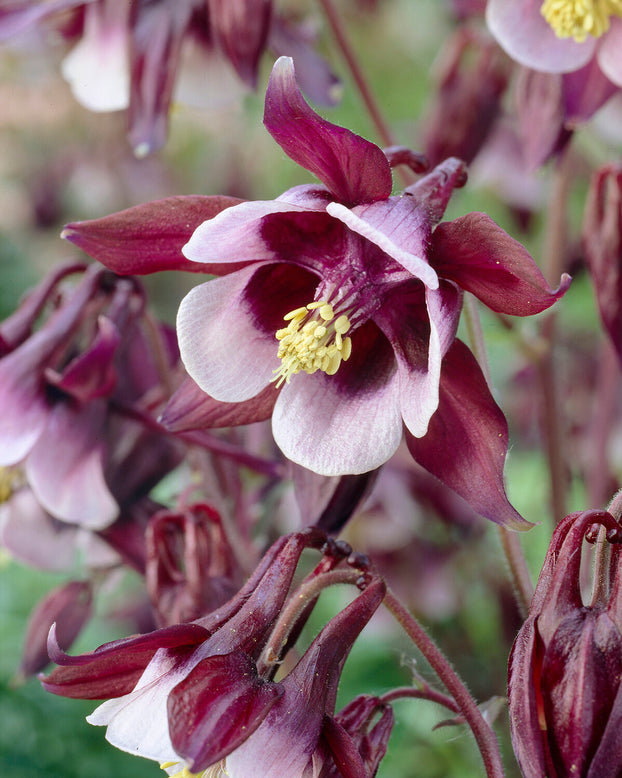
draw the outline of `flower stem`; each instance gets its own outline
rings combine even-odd
[[[527,616],[534,590],[531,578],[518,534],[498,525],[498,531],[502,548],[506,558],[518,607],[523,620]],[[470,344],[485,377],[489,388],[491,388],[491,379],[477,303],[476,299],[468,292],[465,296],[464,317]]]
[[[460,713],[460,708],[454,699],[450,696],[431,688],[426,684],[424,688],[416,688],[411,686],[405,687],[398,687],[383,695],[379,699],[382,703],[387,704],[391,703],[398,699],[405,698],[411,698],[422,699],[436,703],[446,708],[456,714]]]
[[[559,398],[563,396],[559,389],[554,367],[554,346],[556,338],[556,313],[549,313],[543,318],[540,330],[541,336],[548,345],[537,364],[542,400],[542,426],[546,444],[551,494],[551,502],[554,524],[558,522],[566,513],[567,472],[563,455],[563,428]],[[567,217],[566,213],[570,175],[570,156],[568,147],[561,155],[554,170],[553,184],[548,206],[543,252],[543,272],[550,284],[557,285],[563,269],[566,245],[567,225]]]
[[[293,594],[289,599],[288,604],[282,612],[266,646],[257,664],[260,674],[266,668],[279,662],[291,631],[297,624],[299,619],[308,607],[320,594],[327,587],[338,584],[348,584],[357,585],[361,577],[361,571],[349,568],[331,571],[306,579]]]
[[[384,604],[421,652],[452,696],[474,735],[482,757],[488,778],[505,778],[497,739],[494,732],[485,720],[476,703],[462,681],[439,649],[412,615],[388,588],[384,601]]]
[[[337,43],[341,51],[371,119],[383,144],[387,146],[395,145],[391,133],[370,90],[353,50],[348,40],[345,29],[331,0],[319,0]]]

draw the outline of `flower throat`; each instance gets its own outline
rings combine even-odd
[[[288,323],[287,327],[277,330],[275,337],[279,341],[278,356],[281,360],[281,366],[274,371],[275,375],[272,380],[277,382],[277,389],[284,382],[289,383],[292,375],[304,371],[310,374],[320,370],[329,375],[336,373],[342,361],[346,361],[351,353],[351,339],[343,336],[350,330],[351,324],[347,316],[343,314],[336,316],[332,305],[325,301],[317,301],[291,311],[283,317]]]
[[[566,38],[571,37],[578,42],[583,42],[589,34],[597,39],[609,30],[610,24],[610,17],[615,16],[622,17],[622,0],[545,0],[541,7],[541,13],[553,30],[558,38]]]

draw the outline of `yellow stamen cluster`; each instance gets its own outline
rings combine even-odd
[[[584,42],[588,34],[597,38],[609,30],[611,16],[622,16],[622,0],[545,0],[541,7],[541,13],[559,38],[573,37],[577,42]]]
[[[289,383],[292,375],[304,371],[310,374],[320,370],[329,375],[336,373],[342,361],[346,361],[351,353],[351,339],[343,336],[348,332],[351,326],[349,319],[344,313],[336,317],[333,306],[325,301],[317,301],[291,311],[283,319],[289,322],[287,327],[276,331],[276,338],[279,342],[278,355],[282,362],[281,366],[274,371],[278,387],[284,382]]]

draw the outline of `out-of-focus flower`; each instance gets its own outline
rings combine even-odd
[[[201,53],[201,70],[218,72],[217,65],[224,58],[247,87],[256,88],[260,58],[268,46],[297,57],[313,99],[331,104],[335,102],[337,80],[313,49],[304,32],[273,14],[272,0],[164,0],[128,2],[124,0],[59,0],[55,2],[21,0],[0,10],[0,42],[40,24],[58,25],[61,34],[75,45],[63,62],[62,71],[77,100],[92,111],[128,110],[128,136],[136,155],[142,157],[160,148],[166,139],[169,112],[178,75],[190,47]]]
[[[493,40],[475,33],[470,27],[460,27],[446,43],[435,70],[436,87],[433,102],[424,121],[423,144],[426,156],[432,166],[449,157],[457,157],[470,164],[484,143],[500,112],[501,98],[507,86],[511,69],[508,60]]]
[[[509,665],[509,704],[513,746],[525,778],[563,778],[574,775],[590,778],[616,778],[622,772],[622,751],[619,738],[619,729],[622,718],[622,630],[619,525],[609,513],[594,510],[568,515],[557,527],[548,550],[528,616],[514,643]],[[593,531],[605,527],[609,539],[616,541],[610,548],[610,569],[603,571],[590,604],[585,606],[581,595],[580,572],[583,540],[587,530]]]
[[[11,474],[9,492],[3,495],[5,503],[11,503],[27,485],[44,510],[58,520],[93,531],[102,531],[142,498],[179,462],[180,450],[178,443],[128,417],[133,410],[146,414],[158,408],[167,397],[160,369],[171,370],[176,360],[176,350],[169,334],[154,324],[153,341],[161,337],[160,354],[153,353],[149,339],[141,327],[145,301],[140,287],[133,281],[112,276],[106,269],[92,265],[70,292],[59,284],[66,275],[85,268],[73,266],[56,271],[26,298],[13,316],[0,325],[0,343],[4,353],[0,360],[0,401],[4,410],[0,424],[0,466]],[[10,517],[3,519],[3,534],[11,536]],[[47,315],[39,327],[42,312]]]
[[[397,450],[405,424],[410,449],[417,461],[471,502],[475,509],[497,522],[518,526],[523,523],[505,497],[502,472],[507,445],[507,426],[470,351],[455,338],[464,289],[473,293],[495,311],[524,316],[544,310],[565,292],[569,279],[552,292],[528,252],[484,214],[472,214],[437,226],[453,190],[465,182],[464,163],[450,158],[398,196],[392,196],[391,162],[420,158],[400,150],[387,153],[359,136],[322,119],[307,105],[297,87],[291,60],[283,57],[275,65],[267,91],[264,124],[285,152],[324,183],[297,186],[270,202],[247,202],[227,208],[220,197],[213,204],[218,214],[199,226],[183,249],[187,259],[222,277],[194,288],[182,302],[178,317],[178,335],[183,360],[190,375],[206,395],[200,414],[216,426],[263,420],[271,415],[274,439],[289,459],[323,475],[362,474],[381,465]],[[65,236],[116,270],[147,272],[150,224],[165,207],[157,203],[132,212],[131,231],[135,261],[115,231],[131,219],[125,214],[67,226]],[[154,259],[154,269],[174,265],[169,255],[179,238],[159,243],[167,263]],[[191,263],[179,259],[179,269]]]
[[[157,513],[150,519],[146,534],[146,582],[158,626],[166,626],[193,620],[209,613],[220,606],[237,592],[241,584],[241,572],[225,535],[219,514],[209,505],[200,503],[187,506],[179,511],[164,510]]]
[[[47,639],[51,626],[56,623],[56,633],[59,646],[64,650],[68,649],[92,615],[93,593],[92,584],[88,581],[71,581],[50,591],[38,604],[31,614],[24,640],[24,646],[19,672],[23,676],[32,675],[42,670],[50,661],[47,649]]]
[[[594,174],[586,203],[582,234],[585,255],[594,287],[601,319],[613,343],[619,358],[622,362],[622,165],[618,163],[611,163],[602,168]]]
[[[618,87],[622,86],[622,6],[618,0],[587,0],[578,3],[572,0],[523,0],[518,4],[515,0],[487,0],[486,17],[490,30],[510,56],[527,67],[550,73],[569,73],[585,67],[594,57],[602,73]]]

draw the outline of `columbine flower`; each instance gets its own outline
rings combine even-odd
[[[147,402],[161,403],[165,398],[156,359],[138,322],[144,310],[144,294],[134,282],[113,276],[105,269],[92,265],[71,292],[59,286],[65,275],[85,270],[82,265],[58,269],[25,299],[13,316],[0,325],[0,404],[4,410],[0,422],[0,468],[11,476],[2,498],[11,503],[28,484],[42,507],[56,519],[91,530],[106,529],[126,509],[140,500],[179,460],[180,452],[178,444],[117,413],[120,409],[149,409]],[[166,342],[166,333],[161,330],[163,362],[170,370],[177,359],[175,346]],[[9,516],[3,516],[3,535],[11,534],[6,522],[18,521],[26,503],[20,498]],[[49,315],[37,330],[42,311]],[[130,456],[135,457],[129,469],[126,464]]]
[[[589,778],[616,778],[622,771],[622,750],[619,737],[619,728],[622,715],[622,640],[619,526],[611,515],[603,511],[587,511],[569,515],[560,522],[552,538],[527,619],[516,639],[511,654],[509,672],[509,707],[514,749],[525,778],[563,778],[573,775]],[[593,531],[593,526],[607,529],[607,537],[617,541],[611,548],[611,571],[604,570],[590,606],[585,606],[581,595],[580,572],[582,543],[587,530]]]
[[[0,11],[0,41],[8,39],[37,24],[52,23],[58,14],[61,21],[61,34],[77,43],[64,60],[61,68],[77,100],[92,111],[128,110],[129,139],[137,156],[143,156],[160,148],[166,140],[168,117],[179,70],[193,48],[201,59],[200,70],[202,79],[207,68],[222,81],[230,76],[221,63],[224,59],[247,86],[255,89],[260,58],[269,44],[278,54],[284,49],[298,58],[307,75],[307,85],[314,98],[332,105],[335,101],[337,81],[325,64],[311,49],[302,32],[272,13],[272,0],[164,0],[128,2],[124,0],[56,0],[52,2],[22,0]],[[229,92],[237,86],[233,78],[228,86]]]
[[[384,151],[361,137],[322,119],[305,103],[296,84],[292,61],[283,57],[275,64],[266,95],[264,124],[286,153],[324,182],[295,187],[273,201],[232,204],[215,197],[211,217],[196,229],[184,249],[186,259],[171,260],[171,249],[178,245],[184,214],[198,204],[195,198],[174,217],[172,199],[89,223],[69,225],[64,235],[119,272],[149,272],[149,250],[154,269],[190,266],[223,276],[193,289],[179,307],[178,332],[182,357],[190,376],[207,395],[201,415],[214,426],[272,418],[273,435],[280,449],[293,461],[325,476],[367,472],[385,463],[398,447],[404,423],[410,448],[416,459],[494,521],[518,525],[522,522],[505,497],[501,472],[507,447],[507,426],[471,353],[455,337],[464,289],[472,292],[495,311],[522,316],[545,310],[564,292],[569,279],[553,293],[527,252],[484,214],[474,214],[437,226],[454,188],[465,183],[464,163],[450,158],[398,196],[392,196],[391,164],[417,156],[403,150]],[[163,214],[169,223],[155,222]]]
[[[567,73],[579,70],[594,58],[605,76],[617,85],[622,86],[622,4],[619,0],[530,0],[488,0],[486,11],[487,22],[491,31],[508,54],[522,64],[534,69],[554,73]]]
[[[104,645],[92,653],[75,657],[68,656],[60,650],[52,632],[49,645],[51,659],[61,665],[42,681],[48,691],[68,697],[91,699],[112,698],[98,707],[89,718],[90,723],[107,726],[107,740],[120,749],[163,762],[178,758],[178,740],[188,745],[188,737],[193,736],[191,752],[183,752],[183,758],[208,765],[220,760],[259,726],[267,711],[283,693],[281,686],[258,676],[256,663],[285,600],[299,558],[304,548],[322,541],[316,533],[304,532],[279,539],[266,554],[245,586],[225,605],[196,622],[168,627],[153,632]],[[186,685],[176,689],[187,678],[193,692],[189,697]],[[175,707],[176,717],[169,722],[169,709]],[[208,741],[201,738],[204,731],[212,734]]]
[[[278,683],[272,680],[280,662],[283,632],[268,645],[272,629],[285,602],[297,563],[304,548],[324,546],[325,534],[310,530],[279,539],[268,552],[245,586],[219,610],[190,624],[177,625],[105,645],[90,654],[70,658],[60,650],[52,630],[49,643],[50,656],[61,665],[42,681],[48,691],[74,698],[109,698],[87,719],[94,724],[107,726],[107,739],[120,749],[156,760],[171,774],[198,773],[226,759],[227,775],[245,777],[249,774],[303,776],[309,768],[351,765],[348,775],[373,776],[391,725],[384,715],[380,728],[369,731],[359,706],[347,714],[335,716],[334,709],[341,669],[354,642],[384,598],[385,586],[381,580],[357,569],[354,580],[361,582],[362,592],[319,633],[295,668]],[[312,575],[331,570],[347,552],[333,545],[324,549],[325,555]],[[310,608],[292,617],[287,635],[298,634]]]

